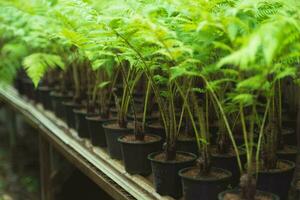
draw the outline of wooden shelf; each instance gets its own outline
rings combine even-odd
[[[109,194],[116,200],[129,200],[133,199],[142,200],[171,200],[174,198],[160,196],[153,187],[151,177],[146,178],[138,175],[130,175],[125,171],[121,162],[110,158],[105,149],[99,148],[92,146],[89,140],[84,140],[78,137],[76,132],[72,129],[69,129],[65,123],[54,116],[54,114],[48,111],[44,110],[42,106],[22,97],[16,92],[14,88],[8,86],[0,88],[0,100],[4,102],[14,110],[25,117],[26,121],[39,131],[41,137],[48,141],[56,149],[68,160],[85,174],[100,187]]]

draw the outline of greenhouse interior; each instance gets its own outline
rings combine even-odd
[[[300,0],[0,0],[0,200],[253,200],[300,200]]]

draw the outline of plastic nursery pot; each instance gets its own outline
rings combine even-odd
[[[184,197],[185,200],[213,200],[217,199],[217,195],[221,192],[228,188],[229,183],[230,185],[230,180],[232,175],[230,171],[225,170],[218,168],[211,168],[212,175],[203,176],[203,177],[198,176],[198,172],[199,168],[195,167],[188,167],[190,168],[186,168],[179,171],[179,176],[181,177],[183,189]]]
[[[38,101],[42,104],[45,109],[50,110],[52,109],[52,105],[50,100],[49,102],[50,96],[51,88],[50,88],[46,86],[41,86],[37,88],[38,94]]]
[[[217,124],[213,123],[209,126],[209,130],[211,135],[211,141],[210,141],[212,145],[216,144],[217,139],[218,135],[219,128]]]
[[[242,146],[240,145],[244,145],[244,139],[243,135],[238,134],[240,135],[235,135],[234,137],[237,144],[237,145]],[[259,138],[258,135],[254,135],[253,138],[255,143],[256,142],[257,143]]]
[[[196,155],[198,155],[198,149],[196,139],[194,137],[180,136],[179,137],[177,140],[177,148],[180,152],[181,151],[192,153]]]
[[[144,140],[145,141],[140,141],[136,140],[134,135],[132,133],[131,135],[121,136],[118,140],[121,144],[121,146],[122,154],[126,172],[130,174],[139,174],[145,176],[149,175],[151,172],[151,166],[150,162],[147,158],[147,156],[151,153],[161,150],[161,136],[146,134]]]
[[[146,132],[150,132],[151,133],[159,136],[162,137],[163,141],[165,138],[165,131],[164,127],[159,123],[161,122],[149,122],[146,126]]]
[[[297,145],[297,138],[295,130],[292,128],[283,128],[282,131],[282,136],[285,144],[290,145]]]
[[[227,190],[222,192],[218,194],[218,200],[232,200],[230,199],[239,200],[243,200],[240,197],[240,191],[235,189],[233,190]],[[280,199],[277,195],[267,192],[260,191],[256,191],[256,197],[262,197],[261,199],[265,199],[263,197],[264,197],[269,200],[269,199],[272,200],[280,200]],[[226,198],[226,195],[230,195],[235,196],[231,198],[229,197]]]
[[[20,75],[19,73],[15,80],[14,85],[15,89],[17,90],[19,94],[23,95],[24,93],[24,88],[22,82],[22,77],[21,79]]]
[[[273,193],[279,196],[283,200],[287,199],[288,192],[290,188],[293,176],[293,174],[295,167],[295,163],[290,161],[284,160],[278,160],[278,164],[279,168],[277,169],[265,171],[261,171],[261,169],[258,173],[257,184],[257,189]]]
[[[296,130],[297,127],[296,126],[297,123],[295,119],[296,119],[296,117],[294,118],[284,117],[282,120],[282,126],[284,127],[288,127],[294,130]]]
[[[152,153],[147,157],[151,162],[152,172],[153,170],[154,182],[156,192],[162,195],[168,195],[174,198],[180,198],[182,195],[182,187],[181,180],[178,174],[179,171],[184,168],[191,167],[195,162],[197,156],[191,153],[185,152],[181,152],[177,151],[177,159],[172,161],[167,161],[163,158],[164,152],[158,152]]]
[[[34,86],[31,80],[27,79],[23,79],[22,82],[23,82],[24,90],[24,95],[28,98],[32,100],[35,100],[35,96],[36,96],[34,89]]]
[[[99,117],[98,115],[96,116],[87,116],[86,118],[88,126],[89,136],[90,134],[92,144],[95,146],[102,147],[106,147],[107,145],[106,141],[105,132],[103,126],[103,124],[108,122],[112,120],[110,119],[102,119],[100,115]]]
[[[146,116],[146,122],[153,121],[158,119],[158,116]],[[143,113],[137,113],[136,120],[141,122],[142,122],[143,118]],[[132,114],[128,114],[127,117],[128,120],[133,121],[135,120],[134,117],[134,115]]]
[[[122,155],[121,146],[118,140],[119,137],[127,135],[132,133],[132,129],[128,128],[120,128],[117,122],[115,121],[111,122],[108,122],[103,124],[103,126],[105,133],[106,141],[108,149],[108,152],[111,158],[120,160],[122,159]]]
[[[88,129],[88,124],[86,119],[87,113],[86,109],[74,109],[73,111],[75,115],[75,129],[77,132],[79,137],[89,139],[90,137]]]
[[[62,106],[64,110],[64,114],[63,118],[69,127],[74,129],[76,128],[75,123],[75,115],[73,111],[74,109],[78,109],[82,106],[81,105],[76,103],[72,101],[64,101],[63,103],[62,101]]]
[[[52,107],[55,114],[58,118],[62,118],[64,116],[64,112],[62,104],[63,101],[67,101],[72,99],[72,96],[68,95],[65,95],[54,91],[50,93],[52,103]]]
[[[110,114],[112,118],[117,118],[118,114],[118,111],[116,107],[111,107],[110,110]]]
[[[278,158],[284,160],[288,160],[294,162],[296,162],[297,154],[298,153],[297,146],[287,145],[286,144],[283,148],[283,149],[278,150],[277,153]]]
[[[211,149],[211,153],[212,165],[216,167],[224,169],[229,171],[232,172],[232,176],[231,181],[232,186],[238,186],[240,177],[240,171],[237,160],[237,157],[234,151],[232,149],[229,153],[225,154],[221,154],[217,153],[216,146],[213,146]],[[240,153],[240,157],[243,167],[246,160],[246,153],[241,151]]]

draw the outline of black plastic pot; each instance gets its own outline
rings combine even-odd
[[[94,146],[102,147],[106,147],[107,145],[106,141],[105,132],[103,126],[103,124],[109,122],[107,121],[112,121],[109,119],[103,119],[99,116],[98,115],[96,116],[92,116],[86,117],[87,122],[88,126],[89,134],[91,138],[91,141]]]
[[[37,92],[38,90],[38,102],[39,102],[43,105],[44,109],[50,110],[52,109],[52,105],[50,100],[50,96],[51,88],[50,88],[46,86],[40,86],[42,87],[38,87]]]
[[[163,126],[158,122],[149,122],[146,126],[146,131],[148,132],[159,136],[162,137],[163,141],[165,138],[165,130]]]
[[[227,170],[231,172],[232,172],[231,184],[235,187],[236,186],[239,184],[240,174],[240,172],[238,164],[236,155],[224,154],[219,154],[215,153],[214,148],[216,148],[217,147],[212,147],[211,160],[212,158],[212,165],[215,167]],[[243,167],[246,160],[246,156],[245,152],[241,152],[240,156],[242,164]]]
[[[297,155],[298,153],[297,146],[287,145],[281,150],[278,150],[277,153],[278,158],[284,160],[288,160],[294,162],[296,162]]]
[[[110,116],[113,118],[117,118],[118,114],[118,112],[117,108],[113,107],[111,107],[110,110]]]
[[[156,116],[146,116],[146,122],[157,120],[159,118]],[[137,118],[136,120],[142,122],[143,118],[143,113],[138,113],[136,117]],[[134,115],[132,114],[128,114],[127,117],[128,120],[133,121],[135,120],[134,117]]]
[[[281,170],[260,171],[258,172],[257,185],[257,189],[273,193],[279,196],[283,200],[287,199],[288,192],[290,188],[293,176],[293,174],[295,167],[295,163],[290,161],[284,160],[280,160],[277,162],[282,162],[287,164],[289,166],[287,169]]]
[[[235,141],[238,146],[244,145],[245,141],[244,140],[244,136],[242,135],[235,135],[234,137]],[[253,139],[255,143],[257,143],[259,138],[257,134],[256,134],[252,137],[255,137]]]
[[[147,156],[151,153],[161,150],[161,137],[156,135],[152,135],[146,134],[145,137],[149,136],[153,138],[155,140],[151,141],[146,141],[148,140],[142,141],[130,141],[126,140],[126,136],[121,136],[118,140],[121,144],[121,148],[125,169],[129,174],[139,174],[145,176],[149,175],[151,172],[151,166],[150,162],[147,158]]]
[[[14,83],[15,88],[18,92],[19,94],[23,95],[24,93],[24,89],[21,75],[19,72],[15,80],[15,85]]]
[[[177,152],[177,154],[181,154],[181,155],[190,157],[191,159],[183,161],[169,161],[159,160],[155,158],[158,155],[164,153],[162,152],[156,152],[149,155],[148,154],[148,158],[151,162],[152,169],[154,178],[154,183],[157,194],[158,193],[162,195],[168,195],[174,198],[180,198],[182,195],[182,187],[181,180],[178,174],[178,173],[181,169],[186,168],[192,166],[195,162],[197,156],[191,153],[185,152]]]
[[[227,189],[230,183],[230,180],[232,175],[230,171],[225,170],[218,168],[211,168],[212,172],[215,172],[224,174],[224,177],[192,177],[187,174],[190,171],[194,170],[198,170],[198,168],[194,167],[188,167],[190,168],[186,168],[179,171],[179,176],[181,177],[183,189],[184,197],[185,200],[213,200],[217,199],[218,194],[223,191]]]
[[[215,123],[211,123],[213,124],[210,124],[209,128],[211,141],[210,141],[212,145],[215,145],[217,141],[219,129],[218,125]]]
[[[103,125],[105,132],[106,141],[108,149],[108,152],[111,158],[120,160],[122,159],[122,155],[121,146],[118,140],[119,137],[127,135],[132,133],[132,129],[128,128],[119,128],[117,122],[115,121],[111,122],[105,123]]]
[[[73,111],[75,115],[75,129],[77,132],[79,137],[89,139],[90,137],[88,127],[87,121],[86,119],[87,113],[86,109],[74,109]]]
[[[180,151],[188,152],[193,153],[193,154],[198,155],[198,150],[197,143],[195,138],[181,137],[180,136],[177,140],[177,149]]]
[[[284,142],[284,144],[291,145],[297,145],[297,138],[295,130],[292,128],[283,128],[282,131],[282,135]]]
[[[52,104],[53,111],[58,118],[62,118],[64,115],[64,110],[62,104],[62,102],[71,100],[72,98],[72,96],[68,95],[64,95],[60,93],[54,91],[50,93],[51,100]]]
[[[240,194],[240,191],[235,189],[233,190],[227,190],[218,194],[218,200],[224,200],[224,196],[229,193],[232,194]],[[260,191],[256,191],[256,194],[263,195],[268,196],[266,197],[271,197],[272,200],[280,200],[280,199],[277,195],[267,192]]]
[[[285,117],[283,117],[282,122],[282,126],[285,127],[292,128],[290,129],[296,130],[297,126],[295,125],[297,125],[296,118],[297,118],[295,115],[295,118]]]
[[[35,95],[36,96],[34,91],[34,89],[35,91],[34,86],[31,80],[26,78],[22,80],[23,83],[24,95],[28,98],[32,100],[35,100],[36,99]]]
[[[62,103],[62,107],[64,111],[64,115],[63,118],[67,124],[70,128],[76,129],[75,114],[73,111],[74,109],[78,109],[82,106],[81,105],[76,103],[72,101],[65,101],[63,102]]]

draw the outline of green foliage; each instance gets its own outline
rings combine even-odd
[[[58,67],[64,70],[65,66],[60,56],[56,55],[40,53],[36,53],[28,56],[24,58],[23,64],[29,77],[31,78],[35,86],[36,87],[37,87],[41,79],[49,68],[52,69]]]

